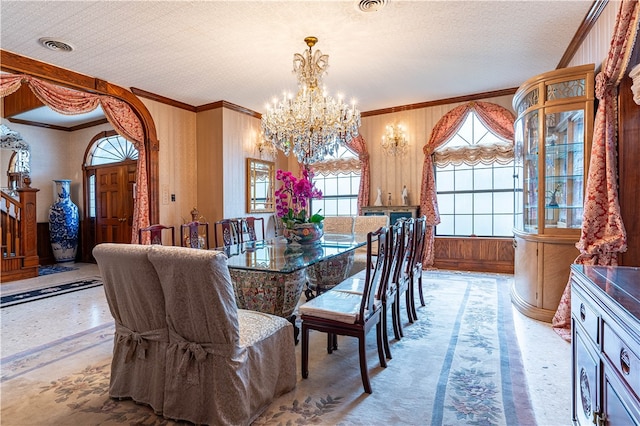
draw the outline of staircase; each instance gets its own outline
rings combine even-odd
[[[0,254],[1,258],[0,269],[0,283],[29,278],[38,276],[39,259],[37,251],[36,193],[40,190],[31,188],[27,182],[25,186],[9,193],[4,190],[0,191]]]

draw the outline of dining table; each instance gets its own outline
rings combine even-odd
[[[287,318],[294,326],[297,335],[296,316],[294,312],[303,292],[310,281],[315,282],[333,280],[330,284],[337,284],[346,277],[353,262],[353,254],[356,249],[366,245],[366,234],[326,234],[314,244],[304,244],[290,243],[283,236],[255,241],[247,241],[214,249],[224,252],[228,259],[228,266],[235,293],[238,308],[267,313]]]

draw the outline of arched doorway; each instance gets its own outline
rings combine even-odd
[[[126,103],[132,110],[140,121],[144,133],[145,161],[145,167],[147,174],[147,182],[146,189],[148,196],[148,217],[150,223],[158,223],[159,217],[158,176],[159,172],[158,163],[158,153],[159,145],[156,133],[155,123],[145,105],[130,91],[102,80],[71,71],[25,57],[0,49],[0,70],[15,74],[23,74],[76,90],[87,92],[93,94],[106,95]]]

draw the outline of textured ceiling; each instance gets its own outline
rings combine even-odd
[[[329,72],[324,81],[331,94],[343,93],[347,100],[355,99],[361,111],[372,110],[515,87],[532,76],[555,68],[591,6],[592,1],[412,1],[390,0],[381,11],[369,13],[360,12],[355,1],[12,1],[2,0],[0,45],[2,49],[105,80],[127,88],[133,87],[195,106],[225,100],[261,113],[269,100],[285,91],[296,91],[296,80],[291,70],[293,54],[305,51],[304,37],[311,35],[319,38],[316,48],[329,55]],[[45,49],[37,42],[40,37],[54,38],[73,45],[74,52],[56,52]]]

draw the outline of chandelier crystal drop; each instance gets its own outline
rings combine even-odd
[[[385,133],[382,138],[382,147],[387,154],[393,156],[402,156],[407,153],[408,143],[404,127],[402,125],[394,124],[386,126]]]
[[[266,107],[267,111],[262,117],[262,129],[264,138],[287,155],[291,152],[296,156],[299,162],[306,165],[321,161],[328,155],[334,155],[339,146],[346,143],[358,135],[358,129],[361,122],[360,113],[353,101],[349,106],[339,96],[337,100],[330,96],[322,86],[322,78],[328,67],[328,55],[323,54],[318,50],[312,53],[312,47],[318,42],[316,37],[308,37],[304,39],[309,49],[301,54],[294,54],[293,70],[298,80],[298,91],[295,97],[285,93],[280,100],[276,99]]]

